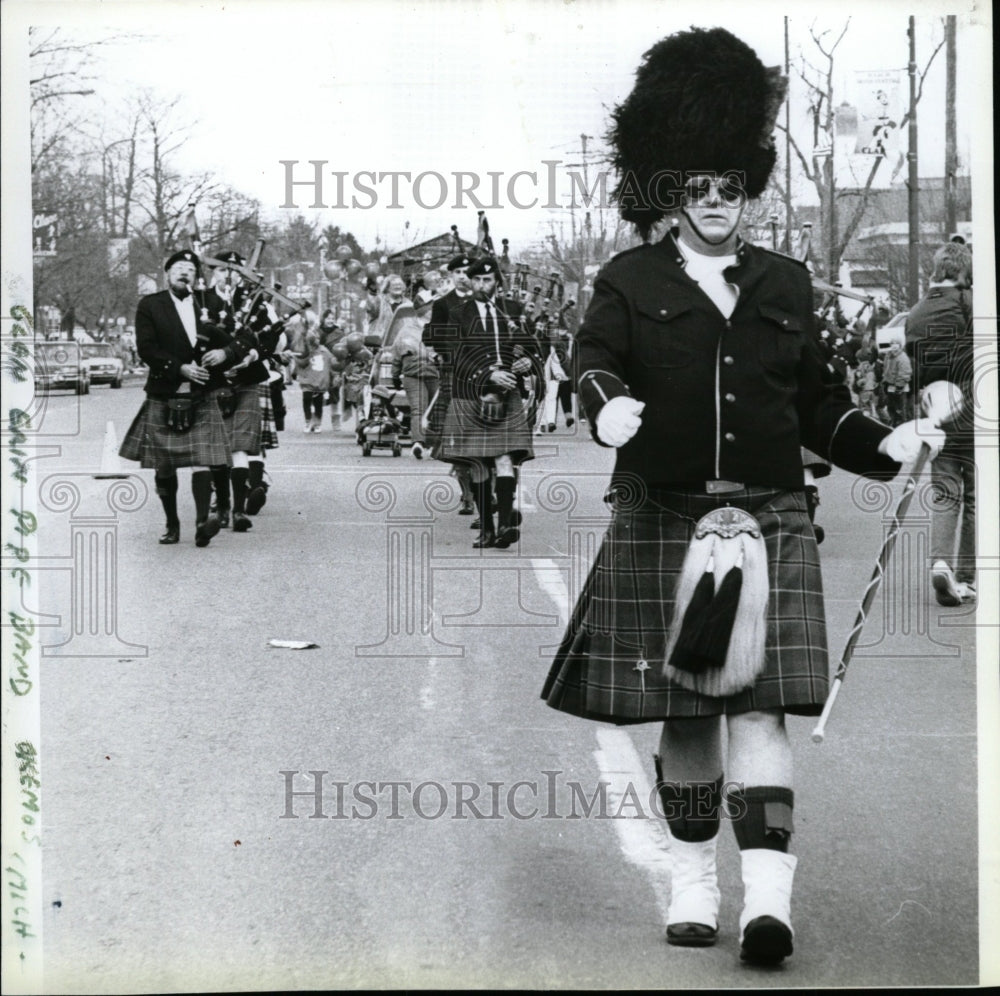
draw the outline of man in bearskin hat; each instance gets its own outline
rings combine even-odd
[[[847,389],[830,378],[817,348],[809,273],[801,263],[742,241],[738,229],[746,201],[764,191],[776,157],[771,134],[786,82],[731,33],[719,28],[684,31],[662,40],[646,53],[631,94],[616,108],[610,137],[620,178],[615,194],[624,218],[635,223],[646,244],[616,256],[595,280],[593,298],[576,339],[579,395],[597,443],[618,449],[609,495],[614,516],[541,693],[550,706],[587,718],[618,723],[664,722],[655,765],[658,791],[672,839],[673,876],[666,941],[679,946],[714,945],[719,932],[716,842],[723,808],[732,822],[741,856],[744,897],[739,922],[741,956],[754,964],[777,964],[793,951],[790,901],[796,858],[789,852],[793,807],[792,764],[784,714],[818,715],[828,692],[828,665],[818,552],[804,491],[802,445],[848,471],[871,477],[891,477],[927,443],[938,448],[943,438],[928,419],[890,430],[854,409]],[[653,241],[653,230],[669,218],[678,227]],[[729,736],[723,757],[722,721]]]
[[[498,300],[499,265],[493,257],[481,257],[467,267],[474,295],[463,303],[454,324],[437,325],[432,321],[424,330],[424,342],[443,354],[450,394],[435,457],[468,468],[480,525],[474,548],[510,548],[519,538],[518,519],[514,506],[517,466],[533,457],[531,416],[526,407],[531,375],[541,375],[543,364],[536,340],[522,327],[520,306],[515,302]],[[495,486],[499,521],[495,527],[491,500]]]
[[[146,400],[122,441],[120,455],[155,470],[155,485],[166,515],[166,529],[158,542],[167,545],[179,543],[180,525],[177,509],[177,467],[192,467],[192,490],[196,507],[196,546],[205,547],[220,529],[219,517],[209,512],[213,482],[225,480],[232,456],[217,396],[226,385],[223,370],[245,359],[252,346],[243,336],[233,336],[209,319],[211,313],[217,316],[223,303],[210,291],[204,290],[198,257],[190,250],[175,252],[164,264],[169,288],[140,299],[135,320],[137,353],[150,370],[145,387]]]

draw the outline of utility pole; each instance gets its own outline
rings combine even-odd
[[[947,15],[945,29],[946,45],[946,77],[945,160],[945,217],[943,237],[946,241],[956,231],[957,225],[957,140],[956,117],[956,15]]]
[[[910,15],[908,24],[909,46],[909,61],[908,65],[910,101],[908,137],[909,141],[908,158],[909,170],[908,175],[909,239],[908,272],[908,305],[912,306],[919,299],[919,256],[920,232],[917,127],[916,78],[917,74],[915,32],[915,17]]]
[[[784,18],[784,47],[785,55],[784,68],[787,85],[785,105],[785,231],[784,253],[792,255],[792,217],[791,194],[790,104],[790,68],[789,45],[789,20],[786,14]]]

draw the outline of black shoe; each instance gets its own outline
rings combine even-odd
[[[470,525],[470,529],[477,530],[481,528],[481,520],[477,517]]]
[[[245,509],[247,515],[256,515],[263,507],[266,503],[266,487],[262,484],[252,488],[246,498]]]
[[[506,549],[518,541],[519,537],[519,530],[515,527],[511,526],[509,527],[501,528],[498,533],[494,544],[497,548]]]
[[[245,515],[237,512],[233,516],[233,525],[232,527],[234,532],[242,533],[247,531],[252,528],[252,520]]]
[[[566,428],[572,428],[575,423],[575,419],[571,416],[566,416]]]
[[[764,966],[776,965],[793,952],[792,935],[790,928],[778,919],[765,915],[751,920],[744,932],[741,950],[741,960]]]
[[[475,549],[495,547],[497,543],[497,539],[494,533],[486,533],[480,535],[474,542],[472,545]]]
[[[165,531],[158,540],[159,544],[164,545],[169,545],[178,544],[180,537],[180,524],[174,526],[168,525]]]
[[[554,423],[549,423],[547,428],[549,433],[554,433],[556,430],[556,424]]]
[[[705,947],[715,945],[718,935],[718,929],[705,924],[690,922],[668,925],[666,932],[667,943],[674,946],[695,947]]]
[[[470,500],[466,499],[462,499],[458,513],[460,515],[473,515],[475,512],[474,503]]]
[[[217,516],[219,520],[220,529],[229,528],[231,509],[229,508],[218,509]]]
[[[209,545],[211,539],[219,532],[220,526],[218,517],[210,514],[206,519],[197,523],[195,537],[197,547],[205,547]]]

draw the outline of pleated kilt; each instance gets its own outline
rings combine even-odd
[[[622,724],[773,709],[804,715],[819,715],[828,691],[828,657],[819,552],[808,516],[805,494],[754,487],[721,496],[690,492],[657,492],[629,511],[619,502],[542,690],[542,698],[554,708],[580,716]],[[764,670],[750,688],[726,698],[705,697],[669,681],[662,673],[667,634],[673,613],[674,590],[698,518],[726,504],[751,512],[760,523],[767,550],[770,585]]]
[[[276,449],[280,445],[272,406],[271,389],[269,381],[264,383],[257,385],[261,417],[261,446],[268,450]]]
[[[481,417],[479,401],[452,397],[449,403],[442,428],[440,441],[434,452],[435,458],[452,462],[510,454],[514,463],[519,463],[533,458],[532,424],[522,398],[515,390],[505,393],[504,418],[496,425],[486,424]]]
[[[231,451],[222,415],[213,392],[195,401],[192,413],[192,425],[186,432],[178,432],[167,427],[167,400],[158,398],[147,397],[125,435],[119,449],[120,456],[129,460],[138,461],[144,469],[168,465],[175,467],[191,467],[231,465]]]
[[[223,419],[228,436],[230,447],[233,452],[244,452],[250,455],[259,455],[261,446],[262,421],[261,414],[260,385],[253,384],[231,388],[236,398],[236,406],[232,415]]]

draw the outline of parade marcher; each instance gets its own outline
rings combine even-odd
[[[180,542],[180,523],[177,510],[177,467],[192,467],[191,485],[196,507],[196,546],[205,547],[220,528],[219,518],[210,512],[213,478],[217,485],[226,479],[232,454],[217,396],[227,386],[222,371],[245,358],[252,347],[243,337],[234,337],[206,319],[210,310],[218,315],[222,302],[210,291],[200,292],[198,306],[193,295],[200,271],[198,257],[190,250],[173,253],[165,264],[168,288],[140,299],[136,315],[136,337],[138,352],[149,371],[145,387],[146,399],[119,447],[121,456],[155,469],[155,485],[166,515],[166,529],[159,542],[166,545]]]
[[[467,272],[473,260],[466,254],[459,254],[448,261],[447,268],[453,288],[433,302],[430,318],[423,332],[423,342],[434,348],[439,366],[439,385],[436,397],[432,397],[427,416],[426,442],[430,445],[432,457],[437,458],[444,419],[451,399],[452,377],[450,366],[451,347],[457,340],[461,311],[472,296],[472,286]],[[470,515],[474,513],[474,492],[469,467],[464,464],[454,464],[452,470],[460,486],[461,497],[458,515]],[[436,347],[434,343],[445,343],[445,353]]]
[[[964,244],[948,243],[935,252],[933,273],[925,296],[910,309],[906,321],[907,348],[913,357],[914,388],[918,390],[937,380],[951,381],[963,392],[964,406],[955,420],[945,425],[948,434],[947,443],[932,463],[932,509],[931,536],[932,582],[939,604],[953,606],[976,599],[975,452],[973,405],[974,355],[971,294],[972,276],[972,253]]]
[[[253,347],[242,361],[226,371],[227,389],[220,392],[219,398],[232,452],[232,466],[225,486],[216,481],[216,500],[220,525],[225,529],[231,520],[233,532],[246,533],[253,524],[247,513],[248,494],[253,490],[253,507],[257,510],[265,493],[263,486],[263,440],[265,411],[268,417],[267,438],[277,445],[268,384],[269,374],[264,358],[271,355],[281,329],[277,313],[262,299],[254,303],[240,273],[234,267],[244,267],[246,259],[233,249],[218,254],[216,258],[231,265],[218,267],[213,276],[214,289],[225,304],[225,321],[229,327],[239,326],[251,339]]]
[[[445,365],[450,374],[450,396],[436,457],[446,461],[468,465],[481,528],[473,547],[507,549],[520,538],[514,506],[516,487],[515,469],[524,461],[533,458],[531,417],[526,407],[529,377],[541,375],[543,363],[535,338],[522,328],[520,306],[515,302],[497,300],[499,265],[491,256],[474,261],[467,271],[473,287],[473,299],[466,300],[451,331],[431,322],[424,331],[424,342],[445,355]],[[495,487],[499,522],[495,529],[491,498]]]
[[[586,718],[624,724],[663,721],[655,779],[670,832],[673,875],[666,941],[677,946],[711,946],[719,932],[716,844],[723,806],[732,822],[741,857],[744,901],[739,923],[742,958],[755,964],[775,964],[792,952],[791,895],[796,859],[789,851],[794,796],[785,713],[819,715],[828,689],[828,667],[819,557],[803,491],[802,445],[852,473],[892,477],[923,441],[941,445],[928,419],[891,431],[852,408],[846,386],[833,382],[818,351],[810,274],[803,264],[740,239],[739,227],[746,200],[762,194],[776,158],[771,133],[786,83],[776,70],[766,70],[752,49],[723,29],[685,31],[663,39],[645,54],[631,95],[615,110],[611,142],[621,179],[615,192],[622,214],[645,238],[673,207],[679,231],[618,255],[598,274],[588,312],[576,336],[579,396],[597,442],[618,449],[609,495],[614,515],[542,691],[549,706]],[[722,719],[727,727],[728,760],[723,764]]]
[[[317,331],[311,330],[305,334],[304,350],[295,360],[296,374],[301,390],[304,421],[304,433],[322,433],[322,417],[326,394],[330,389],[334,360],[332,355],[320,342],[320,336]]]

